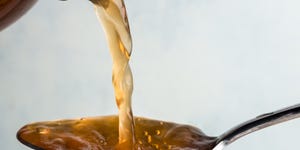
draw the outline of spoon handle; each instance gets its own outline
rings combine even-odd
[[[285,108],[272,112],[260,115],[255,118],[245,122],[231,129],[220,136],[218,137],[217,144],[221,143],[221,142],[227,145],[244,136],[248,134],[267,127],[284,122],[300,117],[300,104],[297,104],[292,106]]]

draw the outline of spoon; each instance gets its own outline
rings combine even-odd
[[[239,125],[229,130],[223,134],[217,137],[206,136],[202,131],[193,126],[179,124],[156,120],[153,120],[139,117],[135,117],[136,147],[132,149],[143,149],[147,150],[158,149],[162,149],[209,150],[222,150],[228,145],[240,138],[250,133],[276,124],[300,117],[300,104],[296,105],[261,115]],[[27,125],[20,129],[17,134],[18,140],[24,144],[36,150],[47,150],[70,149],[75,150],[90,149],[94,150],[111,149],[122,149],[122,146],[118,145],[118,116],[105,116],[103,117],[83,118],[72,120],[65,120],[42,122],[35,123]]]
[[[245,122],[233,128],[221,135],[216,139],[216,145],[213,150],[220,150],[224,149],[224,147],[230,144],[240,138],[248,134],[259,130],[273,125],[288,121],[300,117],[300,104],[297,104],[292,106],[278,110],[273,112],[267,113],[260,115],[255,118]]]

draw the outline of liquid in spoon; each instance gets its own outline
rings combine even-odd
[[[248,134],[265,128],[270,126],[300,117],[300,103],[292,106],[259,116],[238,125],[217,137],[206,136],[203,132],[195,127],[173,123],[136,117],[134,118],[136,123],[135,127],[137,143],[134,149],[141,150],[172,149],[177,150],[181,149],[188,150],[222,150],[224,147],[238,139]],[[106,116],[108,117],[87,118],[83,118],[75,120],[62,120],[56,121],[35,123],[25,126],[18,131],[17,138],[26,145],[34,149],[43,150],[53,150],[64,149],[81,150],[85,149],[100,150],[108,150],[115,149],[118,145],[118,120],[117,116]]]
[[[35,123],[27,125],[20,129],[17,136],[22,143],[34,149],[53,150],[67,149],[78,150],[102,150],[125,149],[127,148],[122,146],[118,143],[118,127],[119,121],[118,116],[101,116],[103,117],[85,118],[70,120],[65,120],[42,122]],[[135,125],[136,145],[131,149],[142,150],[212,150],[216,143],[216,138],[205,135],[202,131],[195,127],[187,125],[138,117],[134,117]]]

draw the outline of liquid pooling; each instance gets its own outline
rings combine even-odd
[[[64,120],[44,122],[40,122],[27,125],[18,131],[18,139],[23,143],[34,149],[55,150],[102,150],[127,149],[118,143],[118,138],[119,134],[118,129],[119,120],[118,116],[102,116],[104,117],[84,118],[73,120]],[[191,126],[162,121],[143,118],[138,117],[134,117],[135,123],[135,132],[136,142],[135,146],[130,149],[143,150],[208,150],[212,149],[216,142],[216,138],[207,136],[199,129]]]

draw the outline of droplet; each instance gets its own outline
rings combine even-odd
[[[144,135],[147,136],[148,136],[148,132],[146,131],[144,131]]]
[[[161,131],[160,133],[160,130],[156,130],[156,135],[160,135]]]
[[[151,144],[152,139],[151,135],[148,135],[147,139],[149,144],[150,142]]]
[[[143,144],[141,140],[138,141],[139,144]]]
[[[51,131],[47,128],[36,128],[36,131],[40,134],[47,134]]]
[[[153,146],[157,149],[159,149],[159,145],[157,144],[153,144]]]
[[[103,145],[107,145],[107,142],[104,140],[100,140],[100,144]]]

